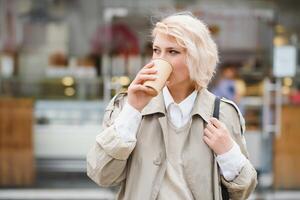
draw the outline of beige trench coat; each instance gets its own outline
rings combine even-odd
[[[138,130],[137,137],[137,141],[124,143],[118,135],[113,126],[114,120],[118,115],[121,110],[126,98],[126,94],[119,94],[112,100],[105,111],[103,123],[103,130],[96,138],[96,142],[87,155],[87,173],[90,178],[98,184],[102,186],[110,186],[122,184],[117,199],[128,200],[156,200],[166,169],[166,148],[168,141],[166,140],[167,126],[166,112],[162,92],[157,97],[153,98],[147,106],[142,111],[142,121]],[[238,176],[232,181],[228,182],[220,175],[218,166],[211,150],[203,141],[203,130],[210,117],[212,116],[215,96],[205,89],[201,89],[198,93],[192,113],[192,124],[188,141],[182,155],[184,176],[195,200],[207,200],[211,199],[218,200],[222,200],[220,185],[220,180],[228,189],[231,199],[247,199],[251,192],[254,190],[257,183],[257,175],[255,169],[248,160]],[[220,107],[220,120],[226,125],[232,136],[239,146],[243,154],[248,157],[243,134],[245,127],[243,118],[234,104],[228,101],[222,100]],[[201,170],[207,166],[206,162],[212,162],[212,176],[209,182]]]

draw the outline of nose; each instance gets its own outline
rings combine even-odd
[[[161,59],[166,59],[164,55],[163,54],[158,57]]]

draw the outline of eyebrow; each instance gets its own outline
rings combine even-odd
[[[180,50],[180,48],[178,47],[168,47],[165,49],[171,49]],[[161,48],[159,46],[153,45],[153,48]]]

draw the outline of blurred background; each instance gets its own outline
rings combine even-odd
[[[111,0],[0,0],[0,199],[114,199],[117,188],[100,188],[86,177],[85,155],[100,131],[103,112],[110,98],[118,92],[126,89],[140,68],[150,60],[152,52],[150,30],[157,17],[170,13],[187,10],[206,22],[219,48],[221,60],[217,73],[209,88],[215,94],[231,99],[237,103],[245,117],[247,129],[245,135],[251,160],[258,172],[259,183],[255,192],[250,199],[300,199],[300,149],[298,144],[300,140],[300,50],[300,1],[293,0]]]

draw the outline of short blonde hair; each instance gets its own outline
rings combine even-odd
[[[215,73],[216,66],[219,60],[217,47],[215,43],[211,37],[209,30],[205,24],[190,13],[178,13],[169,16],[156,23],[152,33],[153,39],[158,33],[162,33],[174,37],[179,45],[186,49],[187,56],[186,57],[186,62],[188,67],[191,80],[195,81],[197,88],[206,88]]]

